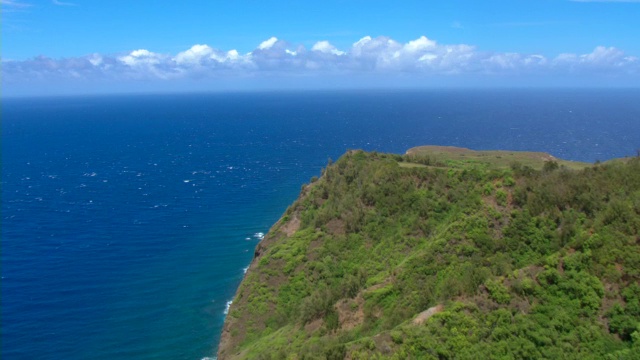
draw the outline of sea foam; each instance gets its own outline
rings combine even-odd
[[[225,315],[227,315],[229,311],[231,305],[233,301],[232,300],[228,300],[230,301],[227,301],[226,306],[224,312]]]

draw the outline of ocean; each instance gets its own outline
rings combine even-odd
[[[297,197],[301,186],[349,148],[401,153],[411,147],[428,144],[458,146],[476,149],[501,149],[543,151],[560,158],[590,162],[637,155],[640,148],[640,90],[467,90],[292,92],[113,96],[2,99],[2,245],[1,249],[2,359],[200,359],[214,356],[226,310],[261,237]]]

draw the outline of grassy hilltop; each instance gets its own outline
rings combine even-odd
[[[412,166],[411,159],[421,162],[427,161],[435,163],[439,163],[444,166],[456,168],[463,168],[469,165],[477,165],[481,164],[486,167],[496,169],[509,167],[513,164],[517,163],[522,166],[527,166],[537,170],[542,170],[545,164],[557,164],[568,169],[579,170],[592,165],[588,163],[569,161],[558,159],[551,155],[546,153],[536,152],[512,151],[503,151],[499,150],[489,151],[476,151],[464,148],[444,146],[422,146],[409,149],[406,153],[408,156],[409,161],[399,163],[403,167]]]
[[[438,147],[418,147],[400,155],[350,151],[323,171],[322,176],[303,188],[300,196],[256,248],[254,259],[236,295],[224,326],[218,359],[466,359],[489,358],[520,359],[559,358],[594,359],[638,359],[640,355],[640,157],[596,165],[563,161],[541,153],[504,152],[476,152],[465,149]]]

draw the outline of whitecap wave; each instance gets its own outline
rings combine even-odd
[[[224,312],[225,315],[227,315],[229,311],[231,305],[233,301],[232,300],[228,300],[230,301],[227,301],[226,306]]]
[[[261,232],[260,232],[253,234],[253,237],[261,240],[264,238],[265,234]]]

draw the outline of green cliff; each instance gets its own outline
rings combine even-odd
[[[631,158],[594,165],[562,161],[543,153],[482,152],[446,147],[419,147],[400,155],[351,151],[326,168],[319,179],[313,179],[256,248],[254,259],[238,290],[225,323],[217,359],[472,359],[483,358],[528,359],[552,358],[637,359],[640,355],[640,158]]]

